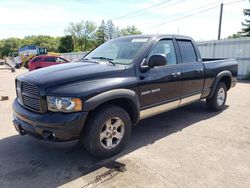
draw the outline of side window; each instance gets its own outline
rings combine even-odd
[[[197,59],[194,47],[193,46],[191,41],[185,40],[179,40],[178,42],[177,40],[180,50],[183,64],[184,63],[188,63],[197,62]]]
[[[32,62],[39,62],[43,59],[41,57],[37,57],[33,59]]]
[[[44,62],[56,62],[55,58],[53,57],[45,57],[44,60]]]
[[[66,63],[67,61],[59,57],[57,57],[56,60],[56,62],[62,63]]]
[[[173,41],[171,40],[162,40],[158,42],[157,42],[150,53],[148,57],[149,57],[153,55],[159,55],[161,54],[166,56],[167,64],[168,65],[173,65],[177,64],[175,51]]]
[[[58,58],[60,59],[62,63],[67,63],[68,61],[62,58]]]

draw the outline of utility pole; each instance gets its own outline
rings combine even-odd
[[[221,3],[220,8],[220,13],[219,22],[218,35],[218,40],[220,40],[221,36],[221,28],[222,22],[223,8],[223,3]]]

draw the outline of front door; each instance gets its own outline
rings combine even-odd
[[[162,54],[166,56],[167,65],[163,66],[157,66],[150,69],[144,73],[140,73],[139,78],[139,96],[141,107],[141,109],[149,109],[155,106],[161,106],[160,108],[173,108],[179,105],[180,100],[181,86],[180,71],[180,66],[177,62],[176,53],[172,39],[165,39],[157,42],[153,47],[151,51],[146,59],[149,60],[150,56]],[[151,115],[155,114],[151,110]],[[169,104],[170,105],[163,106],[165,104]],[[163,110],[165,109],[158,109]]]

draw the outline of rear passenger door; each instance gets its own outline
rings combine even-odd
[[[181,68],[182,88],[181,93],[182,99],[181,104],[185,104],[186,103],[191,102],[200,98],[201,93],[203,89],[204,79],[204,66],[202,62],[198,60],[198,55],[191,40],[178,40],[177,38],[177,43],[179,47],[182,64],[181,62]]]

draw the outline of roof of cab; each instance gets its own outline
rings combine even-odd
[[[158,38],[156,39],[163,38],[174,38],[181,39],[192,40],[192,38],[188,36],[183,35],[171,34],[143,34],[141,35],[135,35],[120,37],[121,38],[136,38],[134,37],[139,38]]]

